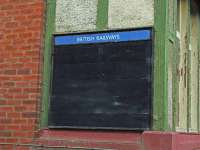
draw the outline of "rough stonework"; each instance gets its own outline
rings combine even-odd
[[[154,0],[109,0],[109,14],[108,19],[109,17],[108,23],[108,27],[111,28],[128,28],[139,27],[152,26],[154,22]]]
[[[93,30],[96,28],[97,0],[57,0],[56,11],[56,32],[67,32],[76,31],[89,30]]]

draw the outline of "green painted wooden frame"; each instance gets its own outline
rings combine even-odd
[[[167,89],[167,46],[166,42],[167,20],[167,0],[155,0],[154,4],[155,6],[155,23],[154,27],[155,29],[154,58],[154,81],[153,85],[154,89],[153,96],[153,130],[168,130],[168,119],[167,114],[168,116]],[[42,106],[40,122],[40,128],[44,128],[47,127],[48,123],[49,98],[50,94],[50,82],[51,64],[52,36],[55,30],[55,17],[56,1],[52,0],[47,0],[47,12],[46,26],[45,37],[44,60],[43,84],[42,99]],[[98,0],[97,20],[96,25],[97,26],[96,30],[103,30],[107,29],[108,23],[108,0]]]
[[[153,130],[158,130],[160,131],[164,130],[168,130],[168,78],[168,66],[167,62],[168,58],[167,49],[167,20],[168,0],[155,0],[154,3],[155,14],[154,25],[155,36],[154,55],[154,82],[153,86],[154,90],[153,97]]]
[[[55,21],[56,5],[56,1],[54,0],[47,0],[47,7],[46,15],[47,13],[46,20],[46,24],[44,47],[44,62],[43,67],[44,65],[43,73],[42,98],[41,107],[40,124],[40,128],[44,128],[47,127],[48,123],[49,100],[50,96],[50,92],[51,88],[50,89],[51,81],[51,75],[50,77],[52,70],[51,58],[52,46],[52,37],[55,31]],[[108,20],[108,0],[98,0],[97,13],[97,19],[96,26],[96,30],[103,30],[107,28]]]
[[[47,0],[46,13],[46,28],[45,32],[44,51],[44,58],[43,67],[44,65],[43,74],[43,79],[42,84],[43,82],[42,89],[42,96],[41,109],[42,107],[40,118],[40,128],[44,128],[47,127],[48,121],[49,100],[50,92],[50,80],[51,68],[52,68],[51,64],[51,60],[52,42],[52,36],[54,32],[55,28],[55,19],[56,1],[54,0]]]
[[[105,30],[107,28],[108,24],[108,11],[109,1],[107,0],[98,0],[97,13],[97,19],[96,26],[97,30]]]

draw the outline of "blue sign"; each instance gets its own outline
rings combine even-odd
[[[82,44],[99,43],[114,42],[131,41],[147,40],[151,39],[151,30],[149,30],[145,29],[145,30],[125,31],[117,32],[99,33],[88,34],[74,35],[68,35],[56,36],[54,40],[56,46],[57,45],[67,45]]]

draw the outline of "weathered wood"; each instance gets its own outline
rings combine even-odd
[[[190,85],[190,92],[191,90],[190,97],[191,102],[190,109],[190,119],[190,132],[197,132],[198,130],[198,93],[198,29],[198,9],[196,4],[193,4],[191,10],[191,42],[190,49],[189,49],[191,53],[191,69],[190,76],[191,80]]]
[[[180,3],[180,38],[181,36],[180,43],[180,50],[179,55],[180,59],[179,64],[179,70],[178,68],[180,78],[179,79],[179,95],[178,114],[178,121],[177,130],[182,131],[187,131],[187,126],[188,120],[187,115],[188,117],[187,95],[188,97],[187,84],[187,79],[188,75],[187,70],[188,68],[187,63],[188,41],[188,26],[189,10],[188,12],[189,6],[189,1],[187,0],[181,0]]]

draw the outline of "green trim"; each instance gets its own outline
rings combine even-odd
[[[50,84],[50,79],[51,65],[51,61],[52,39],[52,34],[54,33],[55,25],[55,17],[56,5],[56,1],[54,0],[47,0],[47,9],[46,16],[47,14],[46,21],[46,25],[45,38],[44,55],[44,62],[43,67],[44,65],[43,76],[43,81],[42,90],[43,88],[42,95],[42,107],[40,124],[40,128],[43,128],[47,126],[48,122],[48,114],[49,104],[50,88],[49,90]]]
[[[159,131],[166,130],[168,127],[168,98],[167,94],[168,90],[167,81],[167,60],[166,39],[166,35],[167,15],[167,0],[155,0],[154,5],[155,3],[155,29],[155,33],[154,62],[154,91],[153,96],[154,94],[153,101],[153,129],[156,130],[161,130]]]
[[[108,24],[108,7],[109,3],[108,0],[98,0],[97,13],[97,19],[96,26],[97,30],[103,30],[107,28]]]

